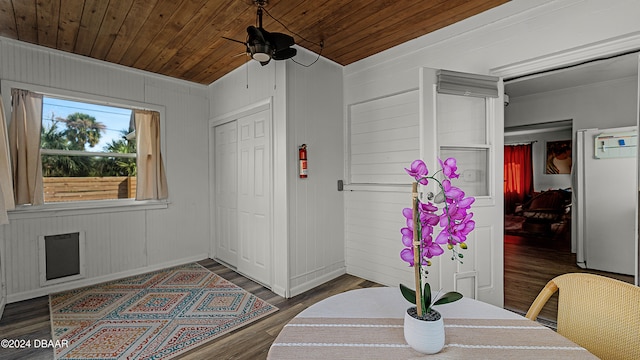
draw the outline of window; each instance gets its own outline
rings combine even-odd
[[[163,128],[165,108],[160,105],[48,87],[2,80],[0,84],[0,93],[5,104],[10,104],[10,120],[8,126],[8,139],[14,178],[13,189],[16,206],[9,217],[20,218],[48,216],[54,213],[99,213],[124,209],[139,210],[168,208],[168,189],[162,156],[164,132]],[[44,183],[58,181],[58,189],[54,189]],[[145,161],[140,163],[138,155],[142,148]],[[113,184],[95,183],[97,179],[105,181],[110,179]]]
[[[443,159],[450,157],[456,158],[459,168],[464,169],[460,177],[467,194],[477,197],[491,196],[491,186],[495,165],[491,163],[491,154],[494,147],[491,140],[489,127],[492,109],[490,99],[499,97],[498,77],[456,72],[445,70],[437,70],[436,118],[437,133],[439,145],[439,157]]]
[[[129,198],[135,198],[136,172],[136,149],[135,134],[131,120],[132,109],[102,105],[43,96],[41,142],[41,155],[43,175],[44,199],[45,203]]]
[[[450,157],[456,158],[458,167],[463,170],[459,179],[464,183],[465,192],[469,195],[476,196],[489,196],[490,167],[490,154],[491,146],[488,140],[487,100],[483,97],[463,96],[437,93],[436,97],[437,103],[437,117],[438,138],[440,143],[439,150],[439,157],[443,159]],[[464,119],[464,127],[461,127],[459,119]]]

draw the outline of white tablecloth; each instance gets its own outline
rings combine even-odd
[[[411,305],[402,295],[399,288],[387,287],[357,289],[336,295],[314,304],[297,315],[299,317],[376,318],[404,318],[404,313]],[[438,311],[446,318],[491,319],[522,319],[522,316],[487,303],[468,298],[463,298],[458,301],[450,304],[438,305],[433,308]]]
[[[403,329],[403,320],[406,309],[412,306],[402,296],[398,288],[383,287],[353,290],[333,296],[315,304],[300,313],[285,326],[273,343],[268,354],[268,360],[418,359],[512,359],[527,360],[550,359],[581,359],[598,360],[592,354],[548,328],[514,313],[492,305],[471,299],[465,298],[455,302],[434,307],[443,315],[445,327],[445,347],[440,353],[432,355],[421,354],[410,348],[404,340]]]

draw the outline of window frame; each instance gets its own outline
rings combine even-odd
[[[8,211],[10,219],[82,214],[113,212],[133,210],[142,210],[167,208],[171,200],[144,200],[140,201],[130,198],[128,199],[94,200],[53,203],[49,202],[42,205],[17,205],[15,209]],[[12,81],[3,80],[0,85],[0,91],[5,107],[8,122],[10,122],[11,115],[11,89],[16,88],[30,91],[50,97],[73,101],[83,102],[109,106],[128,108],[134,110],[152,110],[160,113],[161,152],[166,155],[166,141],[165,120],[166,108],[161,105],[80,92]]]

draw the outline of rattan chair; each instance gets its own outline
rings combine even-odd
[[[549,281],[534,301],[525,316],[532,320],[536,320],[541,310],[551,296],[559,289],[557,332],[576,343],[602,359],[640,359],[640,287],[614,279],[592,274],[582,273],[571,273],[559,276]]]

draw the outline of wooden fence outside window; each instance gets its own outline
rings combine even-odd
[[[131,177],[122,176],[120,177],[44,177],[44,198],[45,202],[64,202],[94,200],[123,199],[130,198],[135,198],[136,186],[136,177]]]

